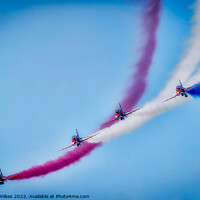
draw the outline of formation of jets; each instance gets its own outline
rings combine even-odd
[[[115,110],[115,116],[113,120],[109,121],[104,124],[105,125],[116,122],[116,121],[120,120],[124,120],[128,115],[137,111],[143,108],[143,106],[136,109],[128,112],[124,112],[122,108],[121,104],[119,104],[119,109]],[[172,99],[178,96],[183,96],[187,98],[188,96],[188,91],[195,88],[195,87],[200,86],[200,83],[199,83],[187,88],[184,88],[180,80],[179,81],[180,83],[181,84],[176,86],[176,94],[173,96],[161,102],[163,103]],[[79,146],[87,140],[101,133],[99,132],[97,133],[84,138],[79,137],[78,131],[76,129],[76,135],[72,136],[72,144],[64,148],[59,150],[60,151],[67,149],[73,146]]]
[[[176,86],[176,94],[173,96],[167,99],[162,102],[163,103],[172,99],[178,96],[183,96],[187,98],[189,94],[187,93],[191,90],[198,86],[200,86],[200,83],[199,83],[187,88],[184,88],[180,80],[179,79],[180,85]],[[136,109],[128,112],[124,112],[120,103],[119,106],[120,108],[115,111],[115,115],[114,119],[110,121],[105,123],[104,125],[105,125],[116,122],[116,121],[120,120],[124,120],[128,115],[137,111],[144,107],[143,106]],[[72,144],[64,148],[59,150],[60,151],[67,149],[73,146],[79,146],[86,141],[91,138],[101,133],[99,131],[98,133],[82,138],[80,137],[78,132],[76,129],[76,135],[72,136]],[[13,177],[7,177],[3,176],[1,169],[0,170],[0,185],[3,185],[5,181],[6,181],[12,178]]]
[[[79,135],[77,129],[76,130],[76,135],[72,136],[72,144],[62,149],[58,150],[58,152],[69,148],[73,146],[79,146],[87,140],[101,133],[99,132],[97,133],[84,138],[79,137]],[[138,110],[142,108],[142,107],[136,109],[129,112],[124,112],[122,108],[121,104],[119,104],[120,108],[119,109],[115,111],[115,118],[112,120],[106,123],[105,124],[105,125],[119,120],[124,120],[126,116],[127,117],[130,114],[137,111]]]

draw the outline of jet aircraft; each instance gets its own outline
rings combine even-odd
[[[5,176],[4,177],[0,168],[0,185],[3,185],[6,180],[7,180]]]
[[[85,143],[83,142],[99,134],[100,132],[97,133],[89,136],[87,137],[82,138],[80,137],[78,132],[76,128],[76,135],[72,136],[72,144],[62,149],[58,150],[58,152],[69,148],[73,146],[79,146],[83,143]]]
[[[120,103],[119,102],[119,106],[120,108],[115,111],[115,115],[114,119],[104,124],[105,125],[106,125],[115,121],[120,120],[124,120],[125,118],[126,117],[130,114],[139,110],[142,108],[143,108],[143,106],[129,112],[124,112]]]
[[[5,181],[6,181],[14,177],[15,176],[7,177],[3,176],[3,174],[0,168],[0,185],[3,185]]]
[[[187,88],[184,88],[180,80],[179,79],[180,85],[176,86],[176,94],[173,96],[167,99],[162,102],[163,103],[172,99],[178,96],[185,96],[187,99],[188,95],[188,92],[198,86],[200,86],[200,83],[199,83]]]

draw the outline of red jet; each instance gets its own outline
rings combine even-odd
[[[5,181],[6,181],[14,177],[15,176],[7,177],[3,176],[1,169],[0,170],[0,185],[3,185]]]
[[[125,118],[126,117],[130,114],[139,110],[142,108],[143,108],[143,106],[129,112],[124,112],[122,108],[121,104],[119,104],[120,108],[121,109],[116,110],[115,113],[115,119],[112,120],[104,124],[105,125],[106,125],[115,121],[120,120],[124,120]]]
[[[198,86],[200,86],[200,83],[199,83],[187,88],[184,88],[180,80],[179,79],[180,85],[176,86],[176,94],[170,98],[167,99],[162,102],[163,103],[172,99],[176,97],[182,95],[180,96],[185,96],[187,98],[188,97],[188,93],[190,93],[190,91]]]
[[[73,146],[79,146],[83,143],[85,143],[83,142],[99,134],[100,132],[89,136],[84,138],[80,138],[78,132],[76,128],[76,135],[72,136],[72,144],[62,149],[58,150],[58,152],[64,150]]]

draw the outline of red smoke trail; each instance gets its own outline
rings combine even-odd
[[[127,92],[125,98],[122,102],[124,108],[126,112],[132,109],[132,107],[136,105],[144,92],[146,87],[146,80],[149,68],[151,64],[154,51],[155,51],[156,41],[156,31],[158,26],[159,20],[160,4],[161,4],[160,0],[150,0],[143,12],[142,23],[143,27],[143,37],[147,39],[142,49],[142,54],[140,59],[136,65],[136,73],[132,77],[132,82],[131,86]],[[19,180],[26,179],[34,177],[43,176],[49,173],[54,172],[70,165],[78,161],[85,156],[86,156],[93,150],[97,147],[101,145],[101,143],[96,144],[94,143],[84,143],[83,145],[72,150],[66,153],[62,156],[55,160],[49,161],[41,165],[35,166],[31,168],[9,176],[11,180]]]
[[[27,170],[22,171],[13,175],[11,175],[8,177],[6,178],[13,177],[9,180],[17,180],[28,179],[34,177],[43,176],[47,174],[61,169],[73,163],[77,162],[83,157],[87,155],[93,150],[100,145],[102,144],[100,143],[88,143],[86,142],[79,147],[78,147],[73,150],[66,153],[55,160],[49,161],[45,163],[42,165],[35,166]]]
[[[143,10],[142,23],[142,29],[143,27],[142,33],[142,37],[147,39],[146,40],[146,41],[142,47],[140,48],[142,53],[140,58],[139,61],[132,67],[137,70],[135,71],[131,77],[131,83],[128,90],[127,91],[123,100],[121,103],[123,108],[125,112],[130,111],[138,102],[144,93],[147,85],[146,80],[147,82],[147,77],[149,69],[151,65],[156,46],[156,32],[158,28],[159,22],[159,17],[161,6],[161,0],[150,0]],[[111,124],[107,125],[101,125],[101,129],[110,126]],[[112,120],[115,117],[112,115],[108,121]]]
[[[156,46],[156,31],[158,27],[159,23],[159,15],[161,7],[161,1],[159,0],[150,0],[147,5],[144,9],[145,14],[142,17],[143,31],[142,33],[146,39],[146,43],[144,45],[141,49],[142,50],[142,54],[140,59],[137,64],[133,67],[136,68],[136,72],[131,76],[132,83],[129,89],[127,90],[126,95],[122,103],[123,106],[125,111],[129,111],[133,108],[132,107],[136,105],[142,96],[145,91],[147,84],[146,82],[149,69],[151,65]]]

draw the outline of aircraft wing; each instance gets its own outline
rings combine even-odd
[[[15,175],[6,177],[5,180],[9,180],[16,176],[16,173]]]
[[[89,136],[82,139],[82,141],[85,141],[101,133],[99,132],[97,132],[97,133]]]
[[[85,141],[101,133],[99,132],[97,133],[87,137],[83,138],[82,141]],[[75,145],[73,144],[71,145],[66,147],[62,149],[58,150],[58,152],[64,150],[73,146]]]
[[[188,87],[185,91],[187,92],[196,87],[200,85],[200,83],[194,85],[190,87]]]
[[[71,145],[66,147],[62,149],[58,150],[58,152],[64,150],[73,146],[75,145],[73,144]]]
[[[139,110],[145,106],[141,106],[143,107],[140,107],[136,109],[126,113],[126,115],[128,115]]]
[[[110,121],[103,124],[104,125],[106,125],[115,121],[119,119],[116,119],[118,118],[114,119]]]
[[[161,102],[163,103],[172,99],[178,96],[177,94],[173,96],[172,97],[167,99]]]

